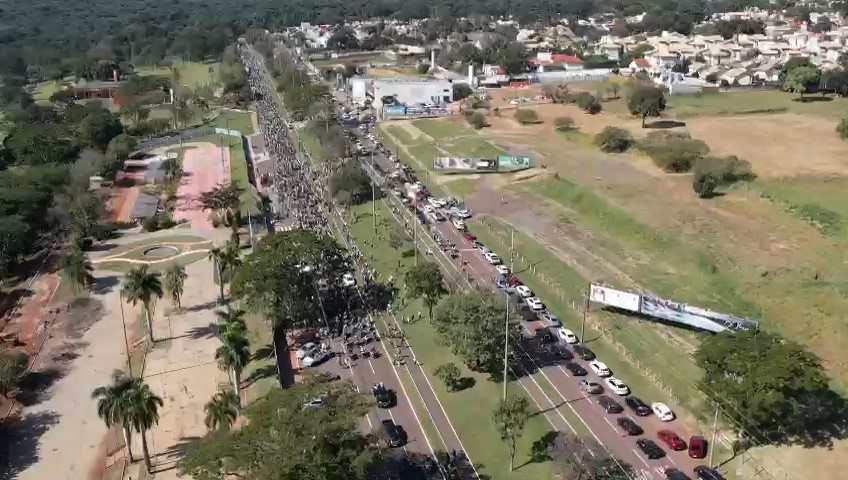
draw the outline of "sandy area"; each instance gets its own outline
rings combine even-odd
[[[185,219],[191,222],[191,229],[208,230],[214,229],[209,218],[209,212],[201,209],[200,200],[200,194],[210,190],[220,183],[230,182],[230,166],[229,151],[225,149],[222,160],[222,149],[206,144],[201,144],[196,148],[184,151],[183,165],[184,175],[177,190],[177,201],[173,219],[177,221]]]

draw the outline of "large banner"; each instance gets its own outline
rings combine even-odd
[[[640,309],[641,299],[640,295],[621,291],[610,288],[597,285],[591,285],[590,290],[590,301],[621,309],[639,313]]]
[[[495,172],[499,169],[496,159],[469,158],[458,157],[435,157],[433,165],[435,170],[444,170],[460,172]]]

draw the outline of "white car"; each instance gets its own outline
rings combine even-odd
[[[472,215],[471,215],[470,211],[466,208],[462,208],[457,211],[457,215],[461,218],[466,219],[471,218]]]
[[[308,342],[300,347],[296,352],[297,359],[303,359],[318,350],[319,346],[312,342]]]
[[[433,206],[428,204],[425,204],[422,208],[425,214],[429,214],[434,212],[435,210]]]
[[[485,253],[484,256],[489,263],[493,265],[497,265],[501,263],[501,261],[499,257],[495,253],[491,252],[487,253]]]
[[[559,335],[562,340],[569,344],[575,344],[579,342],[579,340],[575,333],[570,330],[566,329],[559,329]]]
[[[523,298],[532,297],[533,293],[531,289],[525,285],[519,285],[514,288],[516,288],[516,292]]]
[[[443,208],[447,203],[444,199],[431,197],[429,201],[434,207]]]
[[[665,404],[660,402],[656,402],[651,404],[651,408],[654,413],[660,420],[664,422],[668,422],[674,420],[675,415],[671,409]]]
[[[496,265],[495,269],[500,275],[507,276],[511,273],[510,272],[509,268],[504,265]]]
[[[608,377],[612,375],[610,370],[604,363],[597,360],[594,360],[589,363],[590,368],[597,374],[602,377]]]
[[[312,367],[318,365],[329,358],[329,352],[323,349],[319,349],[310,355],[305,357],[302,361],[304,367]]]
[[[351,273],[347,273],[343,275],[342,280],[342,285],[345,287],[352,287],[356,285],[356,280],[353,274]]]
[[[456,219],[458,220],[453,220],[452,223],[455,228],[459,230],[464,231],[466,227],[463,221]]]
[[[629,395],[630,391],[628,386],[622,381],[614,377],[609,377],[605,379],[605,382],[610,389],[616,394],[622,396]]]
[[[489,250],[487,246],[481,245],[478,247],[478,251],[485,256],[486,255],[492,253],[490,249]]]
[[[563,338],[561,333],[558,333],[562,326],[561,320],[555,315],[548,312],[546,312],[539,315],[539,318],[549,327],[555,327],[558,331],[557,335],[561,338]]]
[[[535,311],[540,311],[545,309],[543,302],[539,298],[535,297],[530,297],[525,299],[525,301],[530,308]]]

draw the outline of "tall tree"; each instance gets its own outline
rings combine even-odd
[[[208,255],[213,261],[219,286],[220,293],[219,302],[225,303],[224,287],[232,278],[235,271],[241,264],[238,247],[229,242],[222,248],[214,248],[210,250]]]
[[[234,390],[240,405],[240,398],[241,376],[243,370],[250,360],[250,355],[249,342],[247,338],[242,332],[230,330],[225,330],[219,335],[222,345],[216,350],[215,355],[219,368],[228,371]]]
[[[10,393],[15,389],[23,378],[27,370],[29,358],[25,352],[15,351],[3,348],[0,352],[0,394],[8,398]]]
[[[184,289],[185,280],[187,279],[188,275],[185,266],[178,263],[176,263],[166,271],[164,278],[164,285],[165,289],[170,295],[175,308],[180,309],[181,307],[181,299]]]
[[[549,454],[553,462],[555,471],[559,476],[573,480],[630,480],[638,477],[634,468],[629,464],[609,455],[605,449],[590,438],[583,439],[569,432],[559,432],[553,440]]]
[[[97,400],[97,413],[99,418],[103,421],[108,429],[115,425],[121,425],[123,432],[129,462],[134,462],[129,419],[128,415],[129,409],[126,392],[132,387],[132,378],[127,376],[120,370],[115,370],[112,375],[112,382],[110,385],[98,387],[92,392],[91,397]]]
[[[229,430],[238,416],[239,405],[238,396],[231,390],[227,389],[217,393],[205,404],[204,409],[205,415],[204,424],[211,430],[215,430],[220,429]]]
[[[159,409],[163,404],[163,400],[152,392],[149,385],[145,384],[142,378],[132,378],[130,387],[126,392],[126,420],[132,427],[132,429],[141,435],[142,443],[142,449],[145,461],[147,472],[151,474],[152,466],[146,436],[146,432],[159,422]]]
[[[514,461],[517,442],[523,433],[524,428],[530,415],[530,407],[529,402],[526,397],[512,395],[505,400],[501,400],[493,413],[493,421],[502,439],[507,445],[510,457],[510,473],[514,468]]]
[[[150,109],[146,107],[136,98],[129,98],[122,102],[119,108],[119,112],[120,116],[130,121],[135,128],[139,127],[141,123],[148,119],[150,114]]]
[[[246,323],[243,318],[245,313],[243,310],[230,308],[229,305],[225,309],[215,311],[215,315],[218,323],[218,331],[222,333],[229,333],[229,332],[246,335],[247,329]]]
[[[818,83],[819,79],[820,71],[812,66],[801,66],[790,70],[784,81],[783,86],[784,90],[799,94],[799,98],[803,98],[804,94],[809,91],[812,86]]]
[[[240,204],[240,196],[244,190],[237,184],[231,183],[229,184],[220,184],[215,186],[212,190],[201,193],[200,200],[201,206],[203,210],[210,210],[217,211],[222,221],[224,220],[227,210],[234,210],[238,208]]]
[[[130,270],[125,276],[121,291],[122,296],[128,301],[134,305],[141,301],[147,325],[148,340],[152,343],[154,342],[152,319],[155,299],[163,297],[163,290],[159,274],[149,271],[148,265],[143,265]]]
[[[405,281],[408,295],[412,297],[423,297],[425,305],[428,309],[428,318],[432,323],[433,313],[433,308],[441,297],[445,295],[447,291],[443,284],[443,277],[437,264],[430,262],[422,262],[417,266],[409,270],[405,275]]]
[[[88,289],[94,282],[93,267],[85,252],[75,246],[72,250],[63,257],[62,262],[64,276],[70,280],[72,291],[77,294],[84,289]]]

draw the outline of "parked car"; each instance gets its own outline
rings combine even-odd
[[[725,480],[723,476],[715,469],[704,465],[700,465],[695,467],[693,471],[697,476],[698,480]]]
[[[625,400],[626,405],[638,416],[647,416],[651,414],[651,408],[639,398],[632,396],[628,396]]]
[[[575,376],[585,376],[588,372],[579,364],[574,362],[570,362],[565,365],[565,368],[571,372]]]
[[[623,411],[623,407],[618,403],[610,397],[605,395],[600,395],[597,400],[598,404],[602,406],[606,413],[613,414],[621,413]]]
[[[549,351],[552,356],[559,360],[573,360],[573,355],[566,347],[559,345],[554,344],[549,346]]]
[[[566,329],[560,328],[559,333],[560,339],[564,341],[569,344],[574,344],[578,343],[579,339],[573,331]]]
[[[544,312],[539,315],[540,320],[544,322],[546,326],[553,327],[558,327],[558,335],[562,338],[562,329],[560,328],[562,325],[560,320],[557,316],[553,314],[548,312]]]
[[[664,473],[667,480],[691,480],[691,478],[680,470],[675,468],[667,468]]]
[[[625,396],[630,393],[629,387],[622,381],[614,377],[609,377],[605,379],[605,382],[612,391],[618,395]]]
[[[599,394],[603,392],[603,387],[598,383],[587,380],[579,380],[579,387],[581,391],[587,394]]]
[[[387,442],[390,447],[402,447],[406,442],[406,435],[401,426],[395,424],[393,420],[387,419],[382,421],[382,426],[386,436]]]
[[[651,440],[645,439],[640,439],[636,442],[639,449],[646,455],[648,459],[656,459],[664,457],[665,453],[656,443]]]
[[[328,359],[330,355],[330,351],[320,349],[303,358],[302,363],[305,368],[314,367],[322,363]]]
[[[651,408],[655,415],[662,421],[666,422],[674,420],[675,416],[673,412],[666,404],[660,402],[656,402],[651,404]]]
[[[463,221],[458,219],[452,221],[452,224],[457,230],[464,231],[466,227]]]
[[[634,436],[641,435],[644,431],[637,423],[628,417],[618,417],[616,422],[623,431],[629,435]]]
[[[493,265],[497,265],[501,263],[501,261],[497,254],[493,253],[494,252],[490,252],[488,253],[484,253],[484,256],[489,263]]]
[[[585,361],[590,361],[595,359],[596,357],[593,351],[583,345],[578,343],[572,347],[575,354]]]
[[[506,279],[502,276],[500,275],[495,278],[495,283],[497,288],[501,289],[505,289],[508,288],[508,284]]]
[[[318,350],[319,346],[317,344],[312,342],[308,342],[300,347],[296,352],[297,359],[303,359],[308,356],[314,352]]]
[[[543,344],[550,344],[556,342],[556,338],[551,331],[547,328],[537,328],[535,331],[536,338],[537,336]]]
[[[688,452],[691,458],[701,459],[705,458],[708,450],[707,445],[707,441],[704,437],[700,436],[691,436],[689,441],[689,445]]]
[[[356,280],[353,274],[351,273],[345,273],[342,278],[342,285],[345,287],[352,287],[356,285]]]
[[[520,297],[525,298],[532,297],[533,293],[531,289],[525,285],[519,285],[517,286],[516,287],[516,291]]]
[[[510,274],[510,269],[504,265],[495,265],[495,270],[500,274],[506,277]]]
[[[511,287],[516,287],[522,285],[522,282],[517,278],[513,276],[508,277],[508,282]]]
[[[605,363],[597,360],[592,360],[589,364],[590,369],[594,371],[598,375],[602,377],[607,377],[612,375],[612,373]]]
[[[467,232],[463,234],[464,238],[464,239],[470,242],[474,241],[477,237],[474,235],[470,233]]]
[[[492,253],[490,249],[481,243],[476,241],[475,240],[476,244],[475,245],[479,252],[485,256],[486,255],[490,253]]]
[[[666,444],[674,451],[679,451],[683,450],[687,448],[686,442],[679,436],[674,432],[668,429],[664,429],[657,432],[657,437]]]
[[[545,305],[541,300],[536,297],[531,297],[529,298],[525,298],[525,301],[530,308],[535,311],[540,311],[545,309]]]

